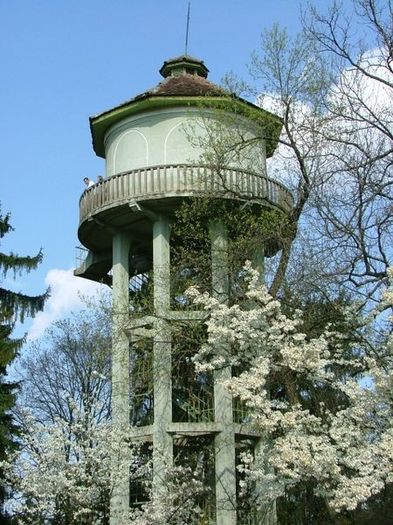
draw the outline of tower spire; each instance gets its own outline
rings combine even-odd
[[[186,26],[185,45],[185,54],[187,57],[188,51],[188,45],[189,31],[190,13],[190,0],[188,2],[187,20],[186,22]]]

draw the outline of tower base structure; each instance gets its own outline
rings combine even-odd
[[[203,456],[211,465],[192,465],[207,470],[210,495],[203,501],[194,502],[205,511],[200,523],[223,525],[251,525],[255,524],[272,525],[276,523],[274,510],[239,509],[239,476],[237,472],[239,454],[247,448],[257,452],[260,437],[243,423],[234,409],[234,401],[221,382],[231,378],[231,369],[226,367],[214,373],[209,401],[201,394],[198,400],[197,393],[188,391],[180,401],[178,393],[182,382],[180,378],[173,375],[175,354],[173,332],[180,323],[187,333],[187,323],[203,322],[206,316],[204,311],[171,309],[170,276],[170,220],[163,215],[155,215],[152,227],[153,261],[152,272],[154,283],[152,315],[139,315],[135,313],[129,300],[130,266],[133,239],[123,233],[114,234],[113,241],[113,345],[112,355],[113,421],[118,426],[128,428],[130,424],[130,414],[135,413],[134,401],[139,405],[139,419],[135,418],[131,433],[136,441],[148,443],[152,450],[152,498],[166,506],[172,470],[183,456]],[[211,267],[212,295],[227,304],[229,298],[228,240],[225,226],[217,220],[208,225],[211,247]],[[135,498],[133,484],[129,477],[129,472],[126,468],[117,473],[111,504],[111,525],[123,525],[132,505],[139,505],[142,501]],[[140,357],[135,349],[140,344],[146,345],[147,340],[151,353],[151,377],[153,395],[146,395],[144,400],[137,399],[133,390],[133,367]],[[261,264],[261,253],[256,255],[256,263]],[[150,418],[149,424],[144,424],[147,414]]]

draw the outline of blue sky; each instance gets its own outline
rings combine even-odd
[[[78,284],[86,286],[79,278],[72,282],[68,271],[75,266],[75,248],[77,244],[78,200],[84,188],[82,180],[85,175],[95,180],[104,170],[104,161],[96,157],[92,149],[88,117],[116,105],[157,84],[161,79],[158,71],[164,60],[184,53],[187,0],[0,0],[0,54],[1,70],[0,93],[1,137],[0,144],[1,166],[1,189],[0,198],[3,212],[10,211],[15,231],[4,238],[1,251],[32,255],[42,246],[45,260],[38,270],[5,285],[32,294],[43,292],[50,274],[64,284],[54,291],[57,303],[51,315],[59,315],[74,303],[66,295],[73,293]],[[295,33],[299,28],[300,0],[192,0],[188,53],[203,59],[210,71],[209,79],[218,83],[226,72],[232,71],[246,78],[250,53],[258,47],[261,31],[277,22]],[[324,7],[328,2],[319,0],[314,4]]]

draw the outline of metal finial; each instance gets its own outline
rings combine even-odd
[[[187,19],[186,28],[185,47],[185,55],[187,55],[188,49],[188,43],[189,31],[190,13],[190,1],[188,1],[188,6]]]

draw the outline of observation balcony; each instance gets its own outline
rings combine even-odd
[[[81,243],[93,252],[98,252],[110,249],[113,229],[127,228],[141,240],[148,235],[151,227],[148,212],[172,214],[185,197],[196,197],[207,196],[225,198],[235,200],[251,200],[256,205],[276,209],[286,214],[291,210],[293,203],[292,194],[281,184],[263,175],[230,167],[218,169],[199,165],[179,164],[177,165],[162,165],[132,170],[106,178],[84,191],[80,199],[80,224],[78,233]]]

